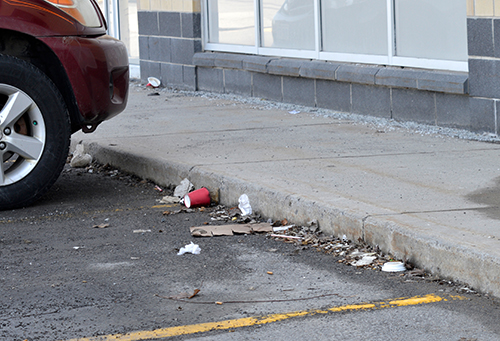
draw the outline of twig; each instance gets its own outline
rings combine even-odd
[[[333,296],[337,296],[342,297],[338,294],[326,294],[315,296],[303,298],[289,299],[285,299],[263,300],[259,300],[237,301],[224,301],[220,302],[198,301],[191,301],[193,300],[188,301],[184,299],[177,299],[172,297],[162,296],[158,294],[153,295],[160,298],[167,299],[189,303],[198,304],[234,304],[257,303],[273,303],[282,302],[299,301],[308,300],[326,297]]]

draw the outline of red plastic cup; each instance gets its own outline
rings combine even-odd
[[[199,189],[191,192],[185,195],[184,199],[184,203],[187,208],[201,206],[206,206],[210,205],[210,195],[208,189],[204,188]]]

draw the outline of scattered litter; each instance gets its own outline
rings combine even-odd
[[[108,223],[103,224],[93,225],[93,228],[106,228],[110,226],[110,224]]]
[[[266,223],[258,223],[256,224],[243,224],[221,225],[202,226],[190,228],[191,235],[195,237],[203,237],[224,236],[228,236],[236,234],[244,234],[261,233],[272,232],[272,228],[270,224]]]
[[[198,245],[191,242],[191,243],[181,248],[177,254],[178,255],[182,255],[186,253],[199,254],[200,254],[201,250],[201,249]]]
[[[174,192],[174,196],[181,198],[184,198],[186,194],[187,194],[194,189],[194,185],[186,178],[181,181],[181,183],[175,188]]]
[[[273,275],[273,273],[274,272],[270,271],[265,272],[269,275]]]
[[[179,203],[180,201],[180,199],[178,197],[174,196],[165,196],[158,202],[165,204],[170,204]]]
[[[356,267],[370,265],[378,258],[375,256],[374,256],[365,255],[359,260],[351,264],[354,266],[358,266]]]
[[[90,165],[92,161],[92,156],[89,154],[85,153],[84,149],[84,145],[82,143],[78,143],[80,144],[77,144],[74,152],[73,151],[73,156],[70,162],[70,166],[74,168],[82,168],[86,167]]]
[[[184,196],[184,203],[187,208],[202,206],[209,206],[210,204],[210,194],[207,188],[200,188],[200,189],[193,191],[189,193]]]
[[[131,260],[138,260],[141,258],[139,257],[131,257]]]
[[[156,88],[160,86],[161,85],[161,81],[158,79],[154,77],[148,77],[148,83],[145,87],[150,86],[154,88]]]
[[[294,239],[298,240],[302,239],[302,237],[292,236],[282,235],[274,234],[269,235],[272,237],[279,238],[290,239]]]
[[[77,250],[81,248],[84,248],[79,246],[74,246],[73,249]]]
[[[133,230],[133,233],[144,233],[151,232],[151,230],[149,229],[136,229],[138,230]]]
[[[382,267],[382,271],[389,272],[398,272],[405,271],[406,269],[405,265],[401,262],[386,262]]]
[[[297,110],[293,110],[288,112],[290,113],[288,114],[294,114],[292,115],[298,114],[302,111]]]
[[[283,226],[273,227],[273,232],[276,232],[285,231],[295,226],[293,225],[286,225],[288,226]]]
[[[239,197],[239,203],[238,207],[241,211],[243,216],[249,215],[252,214],[252,210],[251,205],[250,205],[248,196],[245,194],[244,194]]]
[[[159,192],[163,192],[163,189],[157,185],[155,185],[154,189]]]

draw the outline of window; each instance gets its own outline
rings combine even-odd
[[[463,71],[467,71],[467,57],[466,1],[452,0],[255,0],[205,0],[204,28],[205,50],[235,52],[326,60],[394,65]]]

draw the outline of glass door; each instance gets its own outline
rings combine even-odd
[[[97,2],[106,19],[108,26],[108,34],[124,42],[127,48],[129,54],[130,70],[130,74],[131,78],[140,78],[139,57],[138,28],[137,0],[97,0]]]

